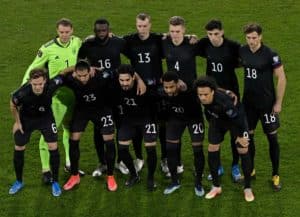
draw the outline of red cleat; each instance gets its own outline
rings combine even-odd
[[[117,184],[113,175],[109,176],[107,176],[107,187],[109,191],[116,191],[117,189]]]
[[[69,179],[65,185],[63,187],[64,190],[71,190],[74,186],[79,184],[80,182],[80,178],[79,174],[75,175],[71,175]]]

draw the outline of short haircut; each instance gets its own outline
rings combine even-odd
[[[136,16],[136,20],[137,19],[145,21],[147,19],[148,19],[150,23],[151,21],[151,16],[145,13],[140,13]]]
[[[101,18],[97,19],[94,23],[94,27],[96,24],[106,24],[108,27],[110,25],[107,19],[103,18]]]
[[[165,82],[169,82],[173,81],[177,83],[179,79],[179,77],[177,73],[175,72],[170,71],[165,73],[162,75],[162,81]]]
[[[87,61],[83,60],[79,60],[76,64],[75,67],[75,71],[81,71],[85,70],[90,71],[90,65]]]
[[[217,84],[214,78],[209,76],[202,76],[198,78],[194,83],[194,87],[197,88],[209,87],[211,89],[215,91],[217,88]]]
[[[179,16],[174,16],[169,19],[169,24],[175,26],[182,25],[180,26],[185,26],[185,21],[183,17]]]
[[[244,33],[244,34],[248,34],[253,32],[257,32],[258,35],[261,35],[262,33],[262,28],[259,24],[255,23],[250,23],[246,25],[245,25],[243,29]]]
[[[129,64],[122,64],[118,67],[117,72],[118,75],[123,74],[128,74],[132,76],[133,77],[135,73],[135,71],[133,67]]]
[[[73,28],[73,25],[71,20],[66,18],[60,18],[62,19],[58,20],[56,24],[56,28],[58,28],[60,25],[65,26],[71,26],[69,27]]]
[[[45,79],[49,78],[48,77],[48,74],[46,70],[47,69],[39,68],[35,68],[37,69],[33,69],[30,71],[29,78],[30,80],[35,79],[42,77]]]
[[[221,21],[216,19],[214,19],[210,20],[206,25],[205,28],[207,31],[211,31],[215,29],[222,30],[223,30],[222,23]]]

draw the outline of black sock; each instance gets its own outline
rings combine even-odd
[[[181,139],[178,144],[177,154],[178,160],[177,166],[181,166],[182,165],[181,158],[181,148],[182,146]]]
[[[277,133],[273,134],[267,134],[267,136],[269,144],[269,153],[272,164],[272,170],[273,168],[272,175],[272,176],[277,175],[279,175],[278,170],[279,170],[279,166],[280,150],[278,140]]]
[[[106,164],[105,157],[104,143],[102,135],[101,135],[99,127],[94,125],[94,141],[95,147],[97,154],[99,162],[100,163],[105,165]]]
[[[236,144],[235,143],[235,139],[231,138],[231,142],[232,158],[232,166],[237,165],[239,161],[239,154],[237,150]]]
[[[23,169],[24,165],[24,150],[18,151],[19,150],[14,150],[14,160],[13,158],[15,172],[16,176],[16,179],[21,182],[22,182]]]
[[[77,175],[78,173],[79,164],[80,154],[79,143],[79,139],[78,141],[70,139],[69,140],[69,145],[70,143],[69,151],[71,167],[71,174],[73,175]]]
[[[201,184],[202,180],[202,176],[204,168],[205,163],[205,159],[203,151],[203,146],[201,145],[199,146],[191,146],[193,147],[194,159],[194,165],[196,173],[195,182],[196,186],[198,184],[203,185]]]
[[[133,176],[137,176],[137,173],[134,166],[132,157],[130,153],[129,152],[129,145],[120,145],[119,148],[120,159],[122,160],[128,169],[132,177]]]
[[[251,173],[252,171],[255,167],[254,163],[255,153],[256,151],[255,150],[254,135],[255,134],[249,134],[249,142],[248,151],[250,155],[251,163]]]
[[[57,182],[58,180],[59,167],[60,161],[60,157],[58,149],[54,150],[49,150],[50,156],[50,162],[52,173],[52,177],[54,182]]]
[[[250,181],[251,183],[251,160],[250,156],[249,151],[245,154],[240,154],[241,158],[242,170],[243,170],[244,178],[244,188],[250,188],[251,186]]]
[[[148,179],[153,180],[154,178],[154,173],[156,168],[157,162],[157,158],[156,147],[154,146],[148,146],[147,148],[146,146],[147,157],[148,173]]]
[[[136,157],[139,159],[143,159],[142,152],[142,142],[143,138],[142,133],[138,131],[134,137],[132,138],[132,142]]]
[[[172,143],[168,142],[166,143],[167,157],[167,161],[169,169],[171,176],[171,178],[173,183],[177,183],[178,181],[177,167],[178,163],[178,154],[179,144],[177,143]]]
[[[218,174],[218,168],[220,164],[220,156],[219,151],[214,151],[216,152],[208,152],[208,162],[210,170],[210,172],[212,176],[212,181],[214,186],[218,187],[220,186],[220,182]]]
[[[161,148],[161,158],[162,160],[166,158],[167,158],[166,147],[166,128],[165,124],[160,124],[159,127],[159,137]]]
[[[108,140],[110,141],[105,141],[106,147],[105,157],[107,165],[107,175],[113,175],[114,166],[115,158],[115,145],[114,140]]]

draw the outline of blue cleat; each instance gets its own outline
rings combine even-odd
[[[23,182],[21,182],[17,180],[18,181],[15,181],[9,190],[9,194],[11,194],[11,195],[15,194],[20,191],[23,187],[24,186]]]
[[[60,186],[58,182],[53,182],[52,185],[52,195],[56,197],[60,196],[62,192]]]
[[[172,182],[164,191],[164,194],[170,194],[174,192],[175,191],[180,188],[180,186],[179,182],[174,182],[176,183]]]
[[[232,178],[234,182],[238,182],[241,181],[242,177],[241,173],[240,172],[239,165],[237,164],[235,165],[233,165],[231,171]]]
[[[194,188],[196,196],[200,197],[204,196],[205,192],[203,188],[200,184],[195,185],[195,188]]]

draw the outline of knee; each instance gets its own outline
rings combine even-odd
[[[208,149],[209,152],[215,152],[219,151],[220,147],[220,144],[209,144]]]
[[[18,151],[24,151],[25,150],[25,146],[26,145],[22,146],[15,145],[15,150]]]
[[[244,147],[242,148],[238,147],[237,149],[239,154],[241,155],[242,154],[247,154],[248,150],[248,147]]]

